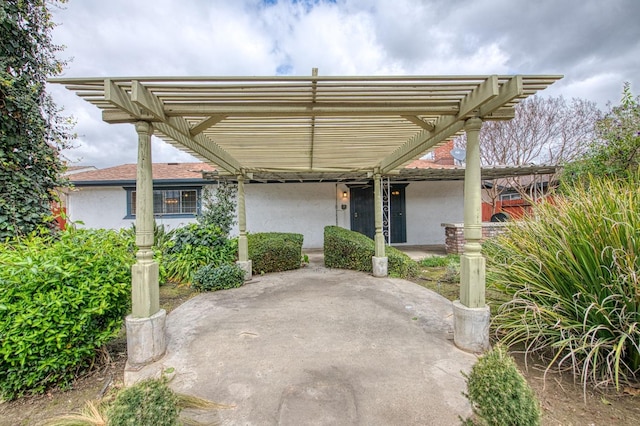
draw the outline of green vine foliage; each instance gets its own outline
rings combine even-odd
[[[67,0],[23,0],[19,1],[0,1],[0,185],[2,192],[0,199],[0,238],[28,234],[43,224],[52,222],[50,205],[56,198],[55,189],[66,184],[62,174],[65,166],[60,157],[60,150],[69,147],[74,136],[71,132],[72,120],[62,116],[45,89],[46,79],[61,73],[65,63],[54,56],[63,48],[53,44],[51,38],[52,22],[48,6],[64,3]]]
[[[236,222],[236,206],[237,186],[221,180],[213,192],[209,189],[205,187],[203,191],[203,207],[201,215],[198,218],[199,223],[205,226],[212,224],[218,226],[224,235],[228,237],[232,227]]]
[[[620,105],[611,108],[604,118],[598,121],[596,125],[596,139],[592,142],[589,152],[581,159],[566,166],[562,178],[565,183],[574,184],[588,181],[591,176],[598,176],[614,178],[625,178],[630,173],[636,172],[640,167],[640,96],[634,98],[629,83],[624,83],[622,98]]]

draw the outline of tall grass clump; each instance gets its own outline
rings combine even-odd
[[[637,379],[640,365],[640,190],[640,177],[636,174],[626,179],[610,180],[589,178],[584,185],[565,189],[563,197],[556,198],[555,203],[544,203],[536,207],[530,218],[509,225],[504,235],[485,245],[492,286],[509,296],[510,301],[502,305],[494,317],[492,325],[500,339],[507,345],[524,344],[527,353],[539,353],[548,359],[548,367],[569,367],[581,380],[583,384],[608,385]]]

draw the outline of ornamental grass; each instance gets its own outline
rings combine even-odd
[[[536,207],[531,217],[510,224],[503,235],[485,245],[491,286],[509,297],[509,301],[500,306],[492,322],[492,328],[503,343],[510,346],[524,345],[526,352],[540,354],[548,363],[548,369],[553,367],[568,368],[586,385],[614,385],[619,389],[620,383],[638,380],[640,364],[640,190],[640,175],[636,174],[626,179],[610,180],[590,178],[584,186],[569,188],[552,203],[543,203]]]

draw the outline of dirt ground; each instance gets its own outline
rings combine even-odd
[[[574,382],[570,376],[550,372],[544,377],[544,369],[539,366],[535,360],[529,359],[526,368],[523,355],[515,353],[514,357],[541,403],[543,415],[543,425],[577,426],[582,425],[640,425],[640,384],[633,387],[625,387],[622,391],[588,389],[585,397],[582,387]],[[53,390],[43,395],[22,398],[15,401],[0,403],[0,425],[14,426],[19,425],[38,425],[47,420],[59,416],[79,411],[88,400],[97,400],[113,391],[122,387],[124,365],[126,360],[126,341],[123,336],[112,342],[107,349],[110,357],[103,357],[103,362],[92,371],[77,380],[69,391]],[[166,285],[161,287],[161,304],[168,312],[195,295],[189,287]],[[439,281],[444,269],[430,268],[417,283],[453,298],[457,295],[457,285]]]

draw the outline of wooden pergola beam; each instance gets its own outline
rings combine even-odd
[[[192,137],[190,125],[182,117],[168,117],[164,112],[163,103],[135,79],[132,83],[131,97],[121,88],[108,78],[105,82],[105,99],[140,121],[145,119],[140,116],[143,110],[148,111],[155,119],[154,128],[166,135],[197,154],[212,161],[220,167],[231,173],[240,173],[242,166],[238,161],[214,142],[200,134]]]
[[[462,130],[464,126],[464,119],[473,116],[495,119],[509,119],[514,108],[500,109],[505,105],[512,101],[516,98],[523,95],[523,81],[521,76],[515,76],[500,87],[497,75],[492,75],[465,97],[461,104],[458,114],[454,117],[448,116],[441,117],[432,131],[425,130],[412,138],[396,150],[393,154],[381,161],[380,166],[382,172],[386,173],[403,164]]]

